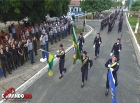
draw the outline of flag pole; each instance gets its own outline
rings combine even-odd
[[[41,51],[52,54],[54,55],[54,54],[46,51],[42,49],[38,49]]]

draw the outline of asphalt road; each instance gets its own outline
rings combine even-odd
[[[95,36],[95,33],[90,35],[86,40],[84,46],[84,50],[86,50],[90,58],[93,59],[93,66],[89,71],[89,77],[88,81],[85,82],[85,84],[84,88],[81,88],[81,71],[80,73],[81,62],[78,60],[76,64],[77,65],[73,65],[72,52],[68,53],[66,57],[65,67],[67,67],[67,73],[65,73],[63,78],[61,80],[57,77],[59,77],[59,69],[58,63],[53,67],[54,75],[55,76],[50,77],[49,78],[47,74],[44,75],[28,88],[24,93],[31,93],[33,96],[29,103],[111,103],[111,97],[110,93],[109,96],[105,98],[105,90],[106,76],[107,70],[104,65],[106,62],[110,57],[110,53],[112,46],[118,37],[121,37],[121,32],[119,35],[117,32],[118,26],[117,28],[118,23],[118,19],[115,24],[115,26],[110,34],[107,34],[107,28],[104,29],[101,33],[102,41],[100,53],[100,57],[96,60],[94,60],[93,40]],[[118,80],[117,93],[117,97],[118,103],[140,103],[140,68],[137,61],[133,46],[130,37],[126,23],[124,18],[124,21],[122,33],[122,49],[120,59],[120,68],[118,72]],[[87,22],[87,24],[95,28],[95,32],[99,32],[100,26],[100,21],[89,21],[91,22]]]

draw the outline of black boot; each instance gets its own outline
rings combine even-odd
[[[107,90],[106,88],[105,96],[108,96],[109,92],[108,88]]]
[[[59,78],[60,79],[64,76],[61,74]]]
[[[84,86],[84,83],[82,81],[81,88],[85,87]]]

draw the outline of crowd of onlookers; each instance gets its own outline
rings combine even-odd
[[[9,25],[8,29],[8,33],[4,33],[4,31],[0,32],[3,33],[0,35],[1,39],[0,50],[1,71],[2,71],[4,76],[6,77],[6,72],[7,70],[9,74],[13,73],[11,72],[18,67],[23,66],[27,60],[31,59],[30,54],[30,48],[33,48],[33,51],[36,56],[37,54],[37,49],[41,48],[47,51],[49,51],[49,41],[52,46],[53,44],[53,43],[65,38],[68,35],[70,35],[71,27],[71,21],[65,18],[60,18],[60,20],[50,21],[46,21],[38,25],[22,25],[16,28],[14,24]],[[30,42],[34,45],[28,45],[28,42]],[[42,57],[45,58],[45,57],[42,53]],[[32,64],[35,63],[34,61],[30,63]],[[36,47],[41,46],[38,48]]]

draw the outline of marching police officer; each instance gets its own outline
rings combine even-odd
[[[92,64],[92,60],[87,56],[87,52],[85,51],[83,51],[83,53],[81,57],[82,65],[81,69],[82,75],[82,81],[81,88],[85,87],[84,86],[84,80],[86,79],[87,81],[88,77],[88,69],[91,68]]]
[[[61,79],[63,76],[62,72],[64,71],[66,74],[66,68],[64,68],[65,58],[65,52],[63,48],[63,44],[60,44],[59,55],[56,55],[57,58],[61,58],[59,60],[59,65],[60,75],[59,79]]]
[[[119,21],[118,28],[118,33],[121,32],[122,28],[123,21]]]
[[[119,85],[118,84],[117,79],[117,72],[119,68],[119,64],[117,63],[117,59],[115,55],[114,56],[113,54],[112,59],[110,59],[106,62],[105,67],[108,68],[108,72],[109,72],[109,68],[110,69],[113,75],[113,77],[115,80],[115,86]],[[106,91],[105,96],[108,96],[109,90],[109,85],[108,74],[107,72],[107,76],[106,87]]]
[[[118,63],[120,59],[119,55],[120,53],[120,52],[122,49],[122,45],[120,43],[120,38],[118,38],[116,44],[115,42],[112,48],[110,56],[115,55],[117,58]],[[114,53],[113,54],[113,52],[114,52]]]
[[[7,66],[7,60],[5,54],[3,53],[3,49],[0,49],[0,56],[1,64],[4,76],[6,79],[6,69],[10,75],[11,74],[12,74],[10,70]]]
[[[79,49],[81,53],[83,50],[83,45],[85,41],[82,33],[80,33],[80,35],[78,39],[79,43]]]
[[[102,42],[100,35],[100,33],[97,33],[97,34],[94,40],[93,44],[93,48],[95,48],[95,60],[99,57],[100,47],[100,45]]]
[[[30,58],[31,62],[32,66],[34,62],[35,64],[34,59],[33,46],[32,42],[31,42],[29,38],[27,41],[27,44],[26,44],[28,48]]]

